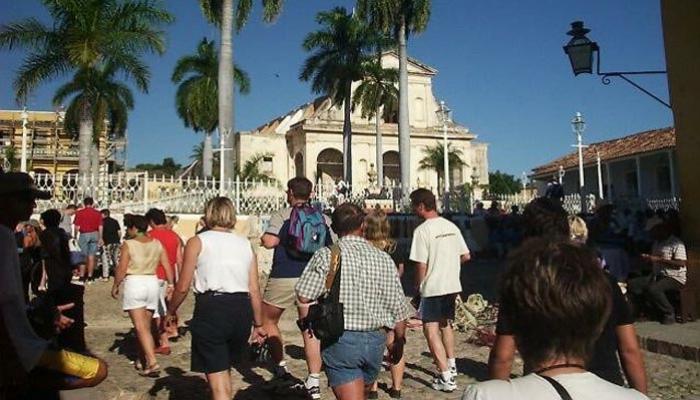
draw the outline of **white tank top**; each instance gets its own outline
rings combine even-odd
[[[199,234],[202,248],[197,261],[197,266],[194,273],[194,293],[203,293],[209,291],[226,293],[249,292],[249,275],[253,254],[250,242],[245,238],[235,233],[215,231],[210,230]]]

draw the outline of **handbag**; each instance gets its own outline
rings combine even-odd
[[[86,256],[81,250],[76,239],[71,239],[68,241],[70,256],[70,260],[71,266],[75,267],[82,264],[85,264],[86,260]]]
[[[331,259],[330,266],[325,285],[326,291],[318,300],[317,303],[310,306],[308,315],[305,319],[305,325],[321,342],[323,348],[336,342],[344,332],[344,318],[343,305],[339,300],[341,276],[341,255],[340,248],[337,244],[331,245]]]

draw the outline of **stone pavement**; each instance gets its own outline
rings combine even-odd
[[[159,362],[164,371],[159,379],[140,378],[129,360],[135,355],[135,340],[130,321],[120,309],[120,301],[112,300],[109,294],[111,283],[98,282],[86,288],[86,302],[87,340],[93,352],[106,360],[110,365],[109,376],[99,387],[87,391],[67,393],[63,397],[67,399],[79,398],[132,400],[139,399],[194,399],[207,398],[207,386],[201,375],[189,372],[190,335],[184,325],[181,330],[183,335],[172,347],[173,353],[169,356],[159,356]],[[460,390],[451,394],[438,393],[429,388],[434,368],[420,331],[410,331],[408,337],[408,343],[406,348],[407,366],[403,391],[404,399],[458,399],[464,387],[469,383],[486,379],[488,348],[471,345],[457,334],[457,347],[459,376],[457,380]],[[650,394],[652,399],[700,399],[700,364],[657,354],[645,352],[646,361],[650,378]],[[251,399],[264,400],[273,398],[260,389],[260,383],[270,378],[271,374],[263,368],[249,366],[234,371],[235,399]],[[287,313],[283,320],[282,329],[288,343],[286,349],[289,365],[294,375],[304,378],[305,374],[301,338],[294,324],[294,315]],[[191,317],[193,297],[189,296],[182,308],[180,321],[184,322]],[[382,372],[379,379],[381,388],[386,389],[390,381],[389,372]],[[325,376],[322,381],[324,399],[332,399],[332,393],[326,387]],[[517,360],[515,374],[522,372],[522,364]],[[388,398],[387,394],[380,390],[380,398]]]
[[[700,321],[696,321],[682,324],[664,325],[654,321],[637,322],[635,326],[642,347],[647,350],[656,353],[668,355],[677,358],[693,361],[700,363]]]

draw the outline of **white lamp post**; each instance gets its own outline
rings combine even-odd
[[[29,116],[25,106],[22,112],[21,116],[22,120],[22,140],[21,147],[22,145],[21,152],[21,163],[20,168],[21,172],[27,172],[27,130],[28,118]]]
[[[449,175],[449,157],[448,148],[447,125],[450,120],[450,114],[451,110],[447,107],[444,101],[440,101],[440,107],[436,112],[439,120],[443,125],[443,146],[444,190],[444,206],[445,210],[448,210],[448,203],[450,186]]]
[[[585,129],[585,122],[580,112],[577,112],[571,122],[572,128],[577,138],[577,144],[574,146],[578,148],[579,168],[579,192],[582,196],[585,182],[584,181],[583,156],[582,151],[584,147],[588,147],[582,144],[582,134]]]
[[[598,185],[599,199],[604,199],[603,188],[602,171],[601,158],[599,153],[596,149],[597,172],[598,181]]]

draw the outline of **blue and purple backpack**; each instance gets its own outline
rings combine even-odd
[[[323,214],[319,211],[308,204],[298,206],[293,206],[291,213],[289,223],[288,235],[289,239],[287,247],[289,254],[295,258],[304,259],[310,259],[314,252],[325,246],[327,237],[329,233]]]

